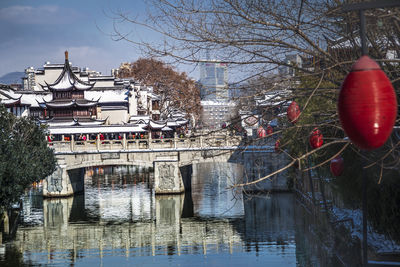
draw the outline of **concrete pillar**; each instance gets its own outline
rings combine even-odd
[[[127,148],[127,144],[126,133],[123,133],[123,149],[126,150]]]
[[[100,134],[97,134],[96,144],[97,150],[100,150]]]
[[[84,191],[84,168],[75,169],[66,171],[66,164],[61,164],[57,166],[57,167],[54,173],[45,178],[43,182],[43,197],[62,197],[71,196],[76,193]]]
[[[153,164],[154,169],[155,191],[156,194],[168,194],[183,193],[185,190],[181,174],[179,169],[178,160],[174,161],[165,160],[163,161],[154,161]]]
[[[150,130],[148,133],[148,146],[149,150],[151,147],[152,137],[151,136],[152,132]]]
[[[177,134],[178,133],[174,132],[174,146],[175,150],[177,147]]]
[[[70,150],[73,151],[74,151],[74,141],[75,143],[74,138],[74,134],[71,134],[70,145]]]
[[[7,212],[4,212],[3,215],[3,227],[4,231],[2,231],[6,234],[9,234],[9,218]]]

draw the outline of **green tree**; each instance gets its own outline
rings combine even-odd
[[[47,146],[46,137],[44,132],[31,118],[18,118],[8,112],[4,106],[0,104],[0,198],[0,210],[4,210],[10,207],[14,203],[16,203],[27,188],[34,182],[36,182],[51,174],[55,169],[56,160],[52,149]]]

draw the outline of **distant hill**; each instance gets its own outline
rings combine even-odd
[[[26,76],[24,72],[11,72],[6,74],[1,77],[0,78],[0,83],[5,84],[18,84],[22,83],[22,77]]]

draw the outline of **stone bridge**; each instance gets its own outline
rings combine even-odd
[[[182,179],[180,168],[198,162],[219,161],[226,162],[231,157],[232,153],[240,147],[241,138],[238,136],[218,135],[188,138],[155,139],[134,139],[128,140],[125,135],[122,140],[103,140],[75,141],[58,141],[49,143],[49,146],[53,148],[57,159],[58,166],[56,171],[44,180],[43,195],[49,197],[60,197],[69,196],[84,190],[83,180],[84,168],[94,166],[119,165],[133,165],[148,169],[154,169],[155,185],[155,190],[156,194],[171,193],[182,193],[185,189],[184,181]]]
[[[259,178],[280,167],[285,161],[284,155],[275,153],[273,147],[274,140],[261,140],[250,145],[244,143],[241,137],[226,135],[211,135],[186,138],[158,139],[133,139],[129,140],[125,137],[121,140],[109,140],[71,141],[63,141],[53,142],[49,144],[55,151],[58,163],[57,170],[44,180],[43,195],[47,197],[65,197],[84,190],[83,176],[85,167],[113,165],[132,165],[147,169],[154,170],[154,178],[155,194],[161,194],[182,193],[191,186],[190,180],[182,179],[181,171],[185,173],[191,170],[190,166],[194,163],[213,162],[233,162],[245,165],[247,172],[245,176],[248,181]],[[287,190],[286,177],[280,181],[269,179],[263,182],[261,190]],[[252,190],[260,190],[259,186],[246,188]]]

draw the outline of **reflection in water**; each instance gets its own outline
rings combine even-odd
[[[24,200],[24,213],[14,241],[9,246],[9,251],[21,251],[24,263],[80,266],[99,265],[108,266],[113,264],[136,265],[177,265],[194,266],[198,265],[229,266],[265,265],[276,266],[295,266],[298,258],[313,257],[308,255],[304,256],[297,247],[294,207],[294,199],[292,193],[242,197],[240,193],[225,189],[241,177],[241,167],[227,164],[206,164],[193,167],[192,192],[185,195],[155,195],[152,186],[152,176],[148,173],[130,172],[125,169],[106,168],[101,172],[87,171],[85,178],[85,194],[68,198],[54,199],[42,199],[38,194],[28,193]]]

